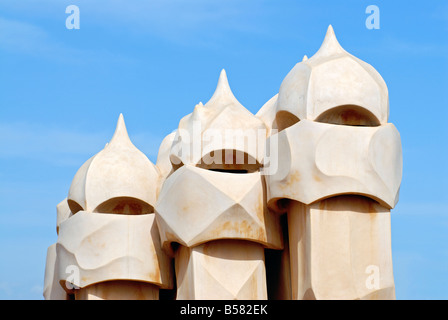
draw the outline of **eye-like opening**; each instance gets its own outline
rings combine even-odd
[[[329,201],[334,203],[338,202],[342,205],[345,205],[347,203],[361,203],[355,210],[361,213],[367,213],[365,212],[374,213],[380,210],[388,210],[392,209],[391,206],[384,201],[382,199],[367,193],[347,192],[335,194],[324,196],[318,199],[316,199],[308,205],[319,203],[322,209],[324,204]],[[375,208],[371,207],[374,206]],[[364,206],[364,208],[361,207]]]
[[[235,173],[240,174],[257,172],[261,167],[261,165],[256,159],[245,152],[240,151],[236,150],[223,149],[219,150],[212,151],[206,155],[195,166],[204,169],[218,172]]]
[[[109,213],[113,214],[136,215],[147,214],[154,213],[154,208],[149,204],[141,200],[135,198],[129,197],[117,197],[108,200],[100,204],[94,211],[96,213]]]
[[[373,113],[366,109],[360,106],[354,105],[342,105],[328,110],[319,115],[315,121],[317,122],[333,124],[339,125],[358,126],[379,126],[380,124],[379,120]]]
[[[273,127],[273,129],[278,129],[278,131],[281,131],[291,126],[300,121],[298,117],[291,113],[287,111],[278,111],[276,115]]]
[[[67,202],[71,212],[73,213],[71,214],[76,214],[77,212],[82,211],[85,209],[75,201],[70,199],[68,199]]]

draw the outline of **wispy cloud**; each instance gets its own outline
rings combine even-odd
[[[423,202],[406,202],[400,201],[397,205],[392,211],[394,215],[406,215],[404,216],[413,215],[438,216],[447,218],[446,219],[448,222],[448,203],[444,202],[436,203],[431,202],[427,203]]]
[[[136,1],[131,4],[129,1],[121,0],[111,2],[103,1],[96,1],[96,7],[92,8],[96,11],[97,15],[103,12],[103,17],[112,16],[119,20],[127,23],[131,23],[133,27],[139,28],[141,32],[155,32],[171,37],[183,37],[187,33],[191,31],[206,33],[211,33],[221,30],[234,30],[240,32],[258,33],[261,30],[251,24],[251,19],[263,14],[257,5],[257,1],[251,0],[242,2],[234,0],[220,1],[198,0],[189,1],[179,0]]]
[[[62,128],[51,128],[38,124],[19,122],[15,123],[4,123],[0,124],[0,158],[23,158],[44,161],[59,165],[70,165],[74,163],[72,159],[76,159],[94,154],[100,150],[108,140],[105,133],[82,133],[66,130]]]
[[[403,54],[415,56],[426,56],[424,57],[433,56],[446,56],[448,53],[448,42],[441,42],[437,44],[431,43],[413,42],[390,37],[385,39],[384,45],[390,53]]]
[[[5,19],[0,17],[0,46],[5,49],[9,49],[15,51],[28,52],[40,49],[39,51],[44,51],[50,48],[46,45],[42,46],[41,43],[48,43],[49,39],[48,34],[43,29],[28,23]]]
[[[259,23],[268,19],[269,12],[264,5],[265,0],[250,0],[244,1],[232,0],[220,1],[198,0],[155,0],[149,1],[137,0],[133,1],[119,0],[112,1],[108,0],[77,0],[76,5],[80,8],[81,28],[86,24],[104,29],[108,29],[119,33],[123,30],[136,34],[149,34],[155,37],[180,44],[189,45],[210,45],[214,42],[218,42],[223,32],[230,31],[247,34],[269,34],[269,29],[266,23]],[[33,12],[42,18],[61,21],[61,28],[65,27],[66,14],[64,5],[72,4],[57,0],[28,1],[25,7],[21,1],[5,0],[0,6],[9,11],[16,13]]]
[[[34,24],[17,20],[7,19],[0,17],[0,50],[16,53],[25,54],[48,59],[65,62],[79,63],[100,61],[119,62],[132,62],[133,60],[119,55],[111,53],[105,50],[97,51],[86,49],[80,49],[72,46],[52,36],[50,32],[39,26]]]
[[[16,122],[18,123],[0,123],[0,158],[21,158],[42,161],[61,166],[81,166],[83,162],[104,148],[105,144],[111,139],[110,133],[90,131],[86,133],[82,132],[78,132],[64,128],[58,127],[50,127],[34,123]],[[130,136],[136,146],[152,160],[156,159],[159,146],[163,138],[145,132],[141,132]]]
[[[357,53],[374,53],[377,55],[389,55],[403,58],[404,57],[410,58],[433,57],[440,57],[444,58],[448,56],[448,41],[441,41],[437,43],[432,42],[416,41],[409,40],[397,37],[398,36],[385,36],[383,39],[379,40],[376,44],[357,48]]]

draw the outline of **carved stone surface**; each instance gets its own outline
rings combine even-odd
[[[297,202],[292,202],[288,212],[288,227],[296,232],[290,232],[290,239],[292,291],[293,299],[395,299],[395,292],[392,266],[390,212],[374,201],[363,197],[353,196],[341,196],[327,199],[308,206]],[[371,276],[377,277],[370,282]],[[377,284],[373,280],[378,280]]]
[[[267,300],[266,278],[265,274],[264,251],[260,245],[248,241],[232,240],[219,240],[210,242],[191,248],[181,246],[175,255],[177,280],[178,286],[177,299],[182,300],[188,299],[207,300],[232,300],[236,299],[253,300]]]
[[[166,136],[163,140],[159,148],[157,160],[156,165],[160,173],[160,178],[162,183],[173,171],[173,166],[170,160],[170,155],[171,147],[176,136],[176,132],[172,132],[172,133]],[[159,192],[161,190],[158,190],[158,194]]]
[[[267,299],[264,247],[282,249],[283,245],[282,233],[278,215],[268,209],[266,205],[266,191],[265,182],[259,170],[262,164],[264,155],[264,145],[268,129],[264,121],[252,114],[239,103],[230,90],[224,69],[220,75],[216,91],[210,100],[204,105],[198,103],[193,113],[182,119],[173,142],[170,158],[173,165],[173,171],[164,181],[155,210],[163,248],[176,258],[177,299]],[[256,273],[242,276],[238,270],[247,271],[252,262],[247,260],[248,250],[242,248],[250,248],[252,254],[256,254]],[[177,250],[173,250],[173,244],[180,244]],[[199,150],[195,150],[195,143],[199,142]],[[233,275],[229,275],[230,270],[234,270]]]
[[[339,115],[344,119],[349,119],[354,124],[383,124],[387,122],[389,114],[388,88],[380,75],[372,66],[348,53],[340,46],[336,38],[332,27],[330,26],[322,46],[315,55],[297,64],[284,79],[280,87],[277,104],[277,116],[283,112],[289,113],[301,120],[306,119],[320,121],[328,119],[325,112],[336,107],[341,107]],[[360,116],[370,116],[369,122],[360,122]],[[349,106],[359,106],[358,113],[354,113]],[[279,121],[279,129],[285,128]]]
[[[59,274],[57,262],[56,244],[52,244],[47,250],[46,262],[44,282],[44,286],[43,295],[46,300],[67,300],[68,297],[66,292],[60,284],[58,280],[58,272]]]
[[[79,277],[73,279],[73,285],[83,288],[93,284],[111,280],[132,280],[153,283],[163,288],[172,288],[170,260],[160,248],[160,239],[154,214],[132,216],[128,215],[92,213],[80,211],[61,225],[60,232],[57,243],[57,254],[59,262],[59,281],[64,285],[67,278],[67,267],[73,265],[79,269]]]
[[[271,119],[275,109],[275,119],[272,125],[282,131],[270,135],[278,143],[276,149],[278,162],[273,166],[279,170],[266,177],[268,189],[268,204],[274,210],[287,213],[289,238],[292,299],[395,299],[390,238],[390,209],[396,205],[402,176],[402,153],[400,135],[394,126],[388,123],[389,105],[387,88],[382,78],[371,66],[347,53],[339,44],[330,25],[323,44],[317,53],[309,59],[305,58],[293,68],[281,85],[277,101],[267,106],[264,112]]]
[[[159,288],[155,285],[147,283],[132,281],[120,280],[122,281],[112,281],[102,282],[95,285],[89,286],[75,291],[75,299],[78,300],[159,300]]]
[[[196,105],[193,112],[181,119],[171,151],[171,161],[177,165],[186,164],[199,165],[204,168],[211,169],[247,169],[253,171],[258,169],[264,156],[264,143],[267,133],[267,129],[263,121],[255,116],[237,101],[230,89],[225,71],[222,69],[217,87],[211,99],[204,105],[200,103]],[[222,159],[214,154],[222,150],[234,151],[229,153],[222,152]],[[258,143],[257,138],[262,139],[263,143]],[[219,164],[217,160],[223,160]]]
[[[346,126],[322,123],[306,120],[302,120],[278,133],[278,149],[282,151],[278,153],[278,169],[275,174],[267,176],[268,194],[269,199],[287,198],[307,204],[332,196],[346,194],[355,194],[367,196],[378,201],[388,208],[393,208],[398,201],[398,196],[402,173],[402,157],[400,136],[396,128],[391,124],[374,127]]]
[[[172,174],[165,182],[156,207],[157,221],[161,236],[163,247],[169,251],[173,241],[185,246],[192,247],[208,241],[227,238],[236,239],[244,239],[260,243],[269,248],[282,248],[281,230],[278,218],[276,214],[266,208],[263,182],[259,172],[243,174],[235,174],[223,172],[216,172],[191,166],[185,165]]]
[[[107,212],[111,213],[127,211],[131,214],[151,213],[156,200],[158,184],[160,179],[158,170],[141,151],[136,148],[129,139],[122,114],[120,115],[114,136],[104,149],[88,160],[77,172],[70,187],[68,198],[68,203],[73,213],[82,210],[93,212]]]
[[[56,221],[57,229],[57,233],[59,233],[59,230],[60,224],[66,220],[73,215],[68,205],[67,198],[64,199],[64,200],[60,202],[57,206],[57,223]]]
[[[276,130],[277,126],[275,122],[276,114],[276,105],[278,98],[278,94],[276,94],[276,95],[266,102],[260,109],[256,114],[256,117],[260,118],[264,123],[267,129],[267,136],[271,136],[273,132],[273,129]]]
[[[45,298],[63,298],[62,290],[75,299],[157,299],[159,295],[159,288],[173,288],[173,273],[171,260],[161,248],[160,237],[153,212],[153,208],[161,182],[159,169],[150,162],[148,158],[135,147],[129,139],[122,114],[120,115],[114,136],[102,151],[87,161],[78,171],[73,180],[68,197],[57,206],[57,223],[58,241],[48,249],[45,283]]]

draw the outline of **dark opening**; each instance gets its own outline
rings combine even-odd
[[[212,151],[208,154],[203,157],[196,166],[200,168],[218,172],[222,172],[242,174],[255,172],[260,170],[261,165],[255,159],[246,153],[241,151],[233,150],[224,150],[220,150]]]
[[[278,129],[278,131],[281,131],[291,126],[300,121],[298,117],[291,113],[287,111],[279,111],[276,115],[275,122],[276,126],[277,127],[273,129]]]
[[[131,215],[136,215],[154,213],[154,208],[147,203],[138,199],[133,198],[129,197],[117,197],[119,198],[114,198],[106,201],[99,205],[93,212],[100,213],[124,214]]]
[[[362,107],[355,105],[344,105],[333,108],[322,113],[315,121],[317,122],[333,124],[339,125],[360,126],[379,126],[380,124],[378,120],[375,115],[368,110]]]

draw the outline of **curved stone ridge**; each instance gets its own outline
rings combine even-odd
[[[57,227],[57,233],[59,233],[59,228],[60,224],[66,220],[73,215],[73,214],[70,209],[67,200],[67,198],[66,198],[62,201],[56,206],[57,210],[57,219],[56,223]]]

